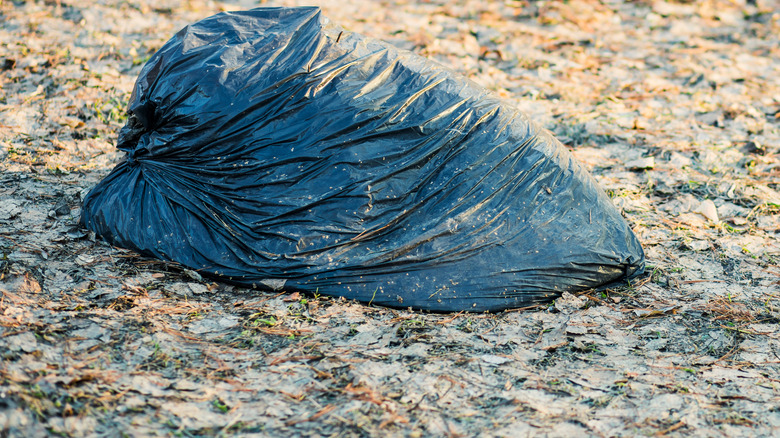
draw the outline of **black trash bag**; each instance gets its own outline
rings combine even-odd
[[[643,272],[644,254],[639,242],[603,191],[557,140],[508,103],[429,60],[326,23],[317,7],[257,9],[245,12],[222,13],[186,27],[165,44],[144,66],[129,102],[127,125],[119,132],[118,147],[128,155],[84,200],[81,222],[110,243],[182,265],[235,284],[278,290],[317,292],[380,305],[444,311],[492,311],[548,301],[566,291],[578,291],[633,277]]]

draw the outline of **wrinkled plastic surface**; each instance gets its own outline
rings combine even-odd
[[[317,7],[260,9],[215,15],[185,28],[160,49],[142,69],[129,104],[129,119],[119,136],[118,147],[128,155],[84,200],[82,223],[112,244],[183,265],[233,283],[261,288],[317,292],[381,305],[445,311],[506,309],[550,300],[564,291],[584,290],[635,276],[643,271],[644,253],[632,231],[591,177],[554,138],[513,107],[473,83],[424,58],[326,23]]]

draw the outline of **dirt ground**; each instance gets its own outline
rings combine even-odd
[[[148,57],[182,26],[220,11],[305,2],[85,0],[0,1],[0,437],[75,436],[691,436],[779,436],[780,421],[780,3],[765,0],[655,1],[389,1],[327,0],[320,3],[326,17],[352,31],[376,37],[437,60],[513,102],[557,135],[589,169],[623,212],[645,247],[650,275],[640,282],[604,292],[562,297],[546,307],[495,314],[431,314],[374,307],[332,298],[241,289],[201,279],[196,273],[109,246],[78,226],[81,199],[122,157],[113,147],[134,80]]]

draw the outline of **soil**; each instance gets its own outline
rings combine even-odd
[[[110,246],[78,226],[81,199],[123,156],[114,146],[133,84],[144,62],[182,26],[223,10],[305,4],[294,1],[253,2],[106,0],[0,1],[0,437],[75,436],[609,436],[778,436],[780,425],[780,2],[763,0],[644,1],[576,0],[565,2],[505,1],[321,1],[324,16],[348,30],[383,39],[438,61],[514,103],[558,136],[589,169],[627,219],[646,249],[649,275],[640,281],[605,291],[566,295],[545,306],[495,314],[437,314],[381,308],[333,298],[237,288],[201,278],[197,273]]]

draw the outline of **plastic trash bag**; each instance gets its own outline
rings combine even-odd
[[[644,254],[633,232],[592,178],[554,138],[511,105],[434,62],[327,23],[316,8],[267,8],[219,14],[182,29],[147,62],[138,79],[128,106],[128,122],[120,132],[117,147],[127,153],[126,158],[84,198],[81,223],[112,244],[182,265],[239,285],[278,290],[318,292],[380,305],[444,311],[493,311],[551,300],[565,291],[574,292],[633,277],[643,272]]]

